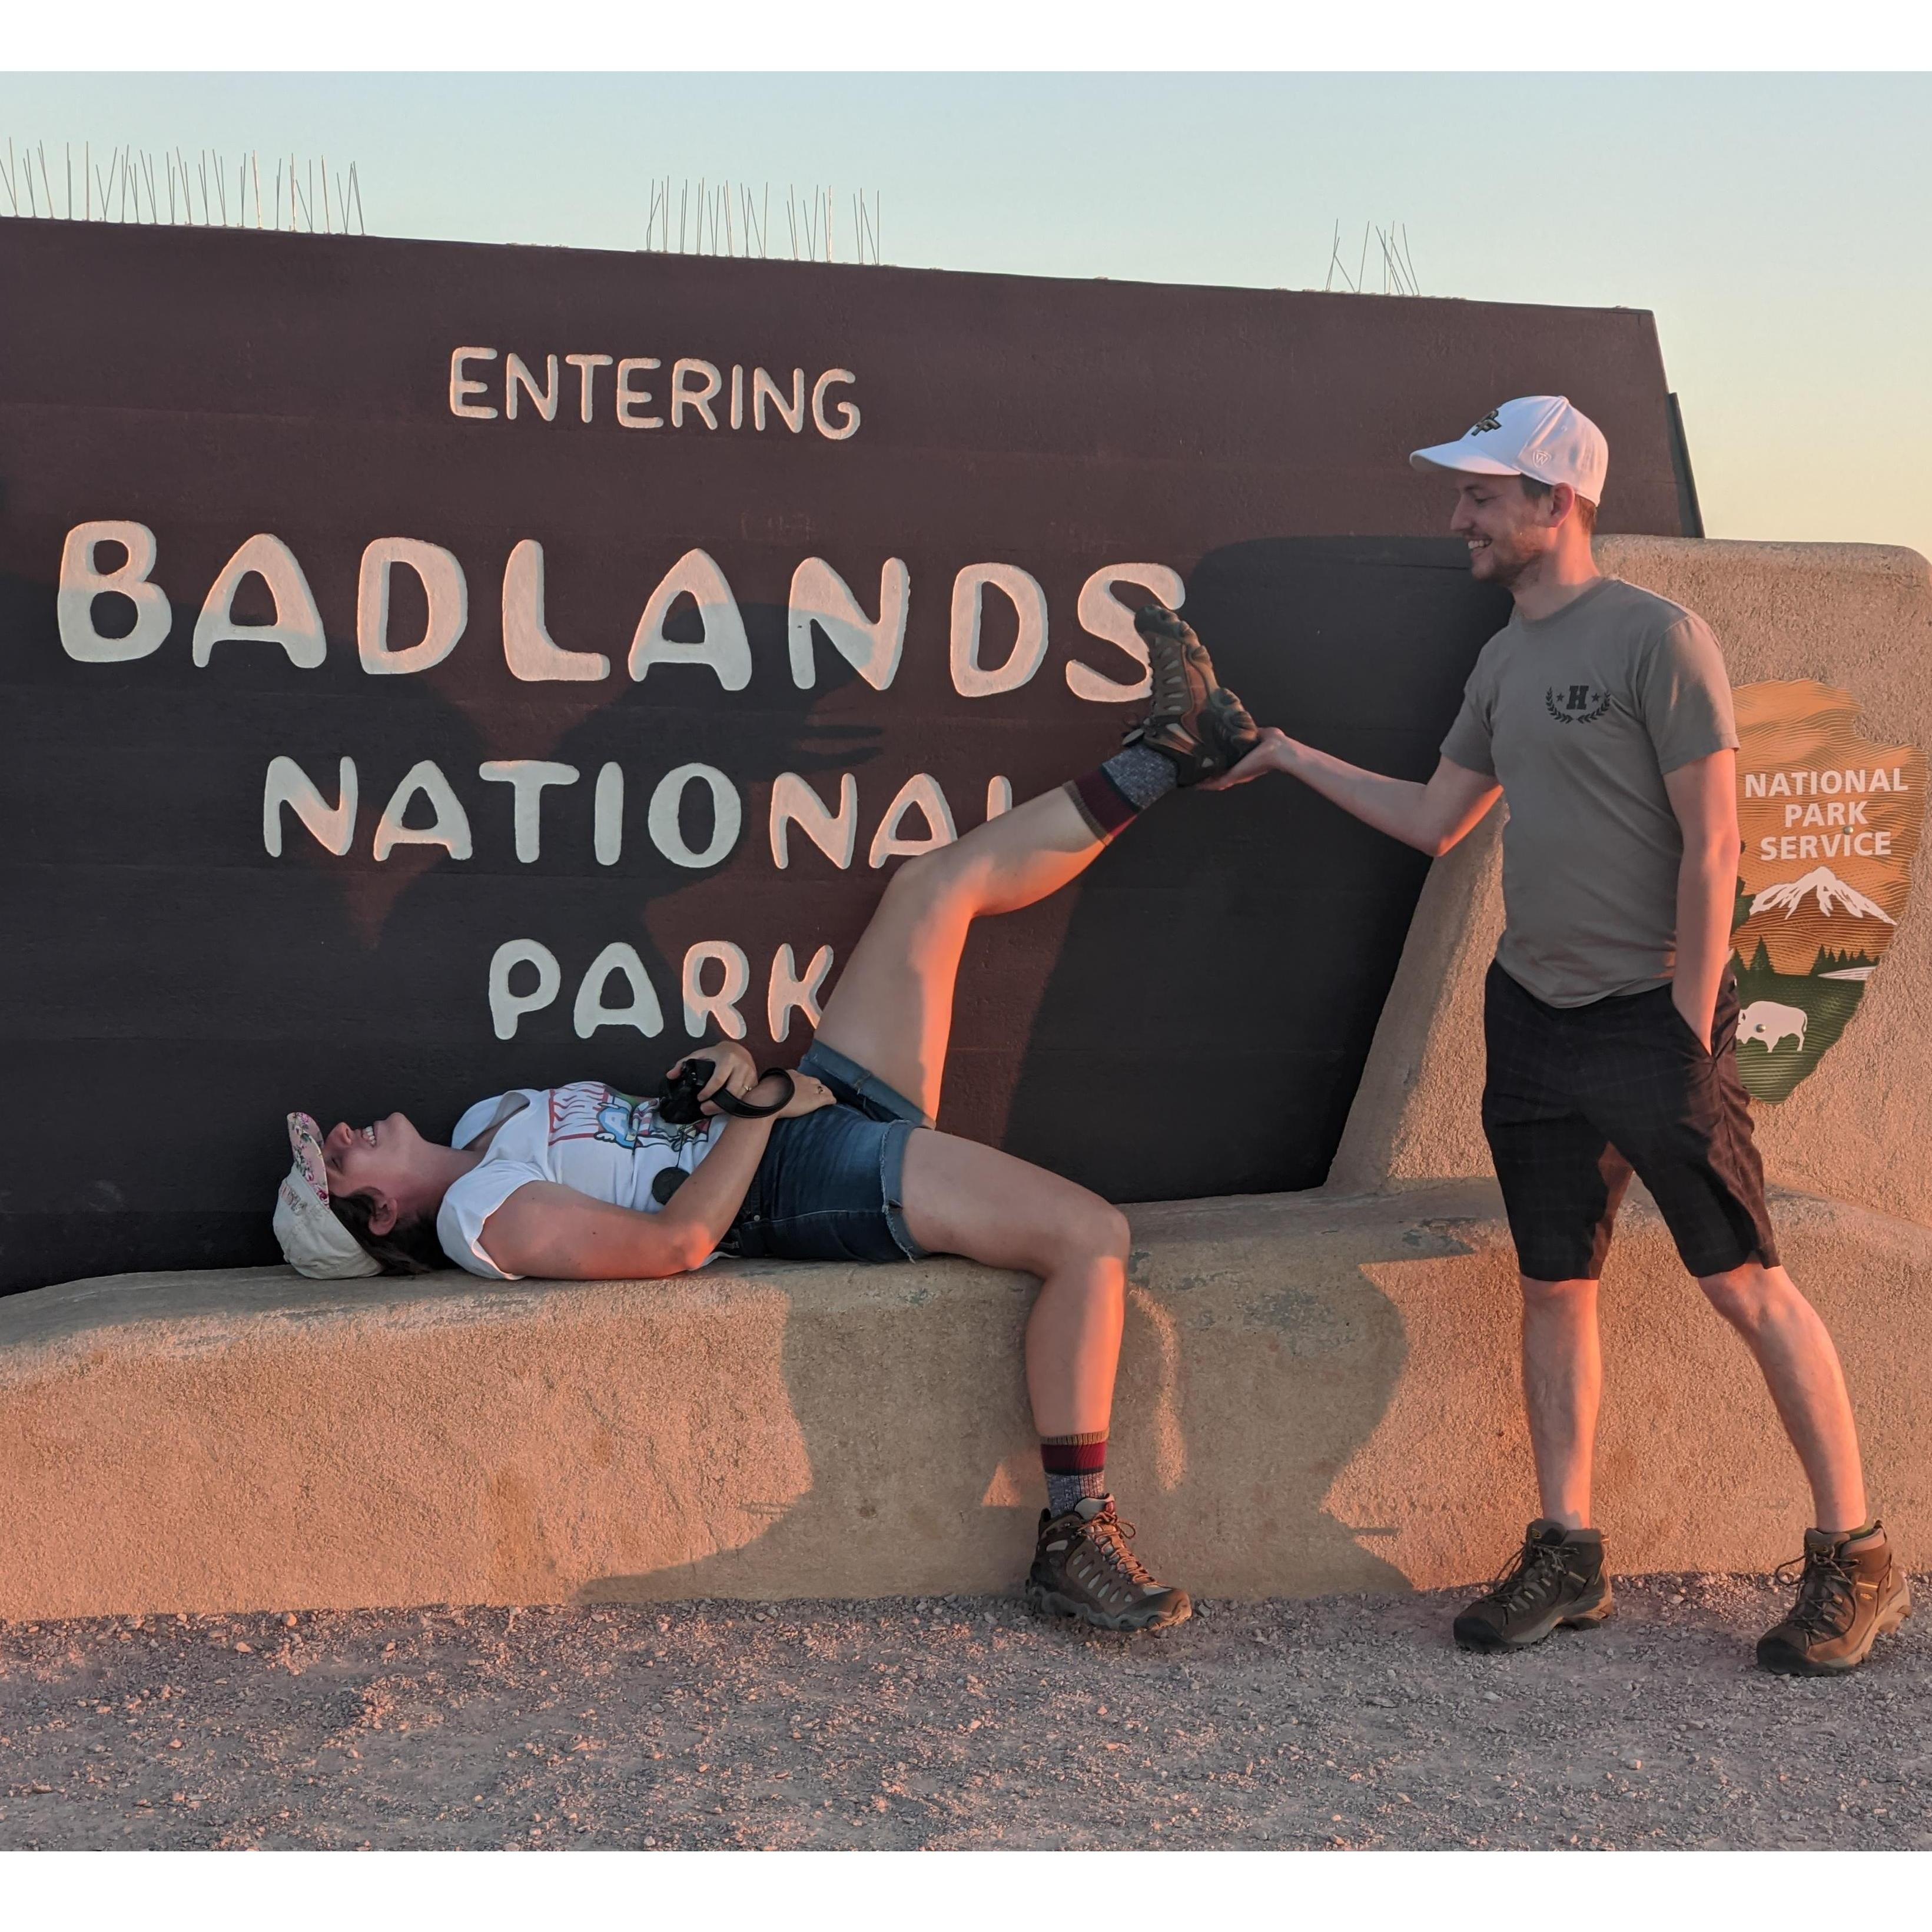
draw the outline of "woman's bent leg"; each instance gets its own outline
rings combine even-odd
[[[909,1138],[902,1192],[908,1232],[921,1246],[1037,1274],[1042,1284],[1025,1337],[1027,1380],[1050,1496],[1026,1587],[1033,1607],[1117,1630],[1164,1629],[1192,1614],[1187,1593],[1154,1576],[1136,1556],[1104,1482],[1106,1439],[1124,1318],[1128,1228],[1118,1210],[1077,1185],[982,1144],[923,1130]]]
[[[935,1132],[914,1132],[906,1148],[903,1204],[909,1232],[922,1247],[1038,1275],[1042,1285],[1028,1327],[1025,1370],[1037,1432],[1048,1438],[1107,1432],[1124,1320],[1128,1228],[1119,1210],[1076,1184],[981,1144]]]

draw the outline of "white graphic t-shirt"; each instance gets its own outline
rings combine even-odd
[[[496,1266],[480,1244],[484,1223],[515,1191],[533,1180],[556,1182],[598,1201],[647,1213],[662,1206],[652,1184],[666,1169],[693,1172],[713,1144],[724,1123],[715,1116],[682,1127],[659,1120],[655,1102],[626,1094],[599,1082],[581,1082],[548,1090],[518,1090],[478,1102],[460,1117],[451,1144],[464,1148],[501,1120],[482,1161],[447,1190],[436,1218],[437,1237],[446,1255],[466,1270],[494,1280],[519,1279]]]

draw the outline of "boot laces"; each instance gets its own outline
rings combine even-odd
[[[1514,1611],[1546,1597],[1559,1585],[1568,1570],[1561,1546],[1526,1540],[1512,1562],[1492,1580],[1487,1597],[1506,1610]]]
[[[1128,1546],[1136,1534],[1135,1527],[1110,1512],[1096,1517],[1086,1526],[1090,1539],[1111,1563],[1130,1582],[1141,1586],[1154,1586],[1156,1580]]]
[[[1839,1550],[1833,1550],[1805,1554],[1780,1565],[1774,1574],[1776,1580],[1786,1585],[1797,1582],[1799,1596],[1787,1622],[1806,1633],[1829,1636],[1841,1635],[1856,1618],[1855,1573]]]

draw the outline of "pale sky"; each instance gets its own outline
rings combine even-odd
[[[1932,77],[1918,75],[0,75],[0,141],[143,146],[327,153],[332,170],[356,160],[371,232],[616,248],[639,245],[650,177],[807,184],[879,191],[885,260],[902,266],[1294,288],[1321,287],[1338,218],[1354,265],[1366,221],[1404,223],[1423,292],[1479,299],[1630,305],[1655,313],[1670,380],[1679,393],[1710,536],[1901,543],[1932,554],[1932,263],[1924,239],[1932,192]]]

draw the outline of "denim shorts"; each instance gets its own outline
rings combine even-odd
[[[778,1123],[725,1246],[740,1256],[878,1263],[920,1258],[927,1252],[914,1240],[906,1223],[902,1192],[906,1144],[915,1128],[932,1126],[931,1118],[868,1070],[830,1048],[815,1044],[803,1056],[798,1070],[820,1079],[836,1096],[837,1105]]]

